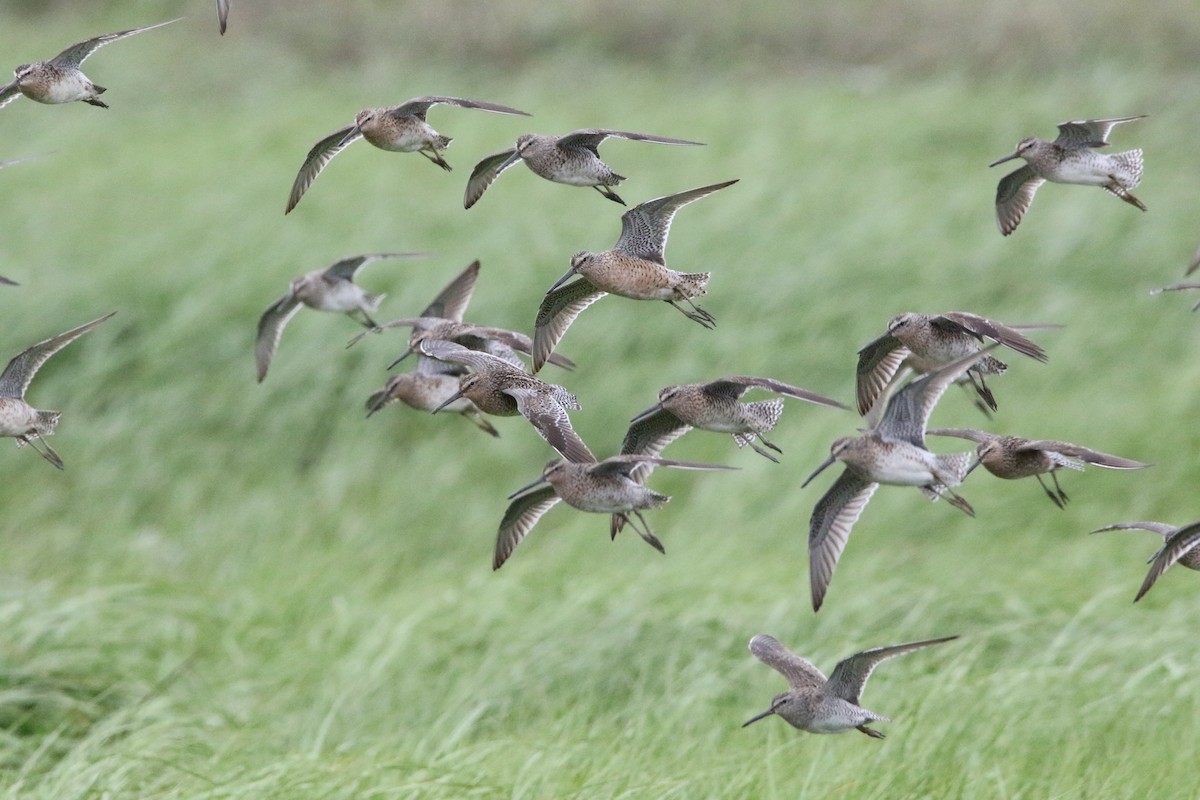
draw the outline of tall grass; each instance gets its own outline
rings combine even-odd
[[[45,108],[22,99],[0,112],[4,158],[56,151],[0,173],[7,218],[0,271],[23,285],[2,290],[8,353],[115,308],[119,315],[48,362],[29,391],[36,405],[65,411],[54,444],[68,465],[60,474],[28,452],[0,448],[4,505],[0,585],[0,788],[9,797],[363,798],[368,797],[1189,797],[1200,791],[1189,744],[1198,738],[1193,574],[1173,569],[1138,607],[1131,605],[1153,537],[1085,532],[1121,518],[1186,522],[1197,516],[1196,329],[1187,298],[1146,293],[1178,278],[1195,245],[1192,128],[1200,92],[1188,69],[1158,51],[1130,70],[1121,52],[1029,81],[1022,67],[990,73],[943,34],[947,71],[917,68],[935,58],[880,52],[885,69],[748,73],[767,56],[715,40],[735,66],[671,47],[661,61],[627,59],[629,15],[608,14],[580,53],[563,44],[510,60],[482,45],[449,63],[436,32],[455,8],[350,6],[331,33],[308,10],[236,3],[228,37],[218,40],[207,2],[185,22],[104,49],[86,65],[113,108]],[[606,143],[630,203],[732,177],[741,183],[679,212],[666,256],[677,269],[714,271],[707,306],[720,326],[708,333],[665,306],[607,297],[583,314],[561,344],[580,368],[552,374],[582,399],[575,426],[599,455],[616,451],[626,423],[664,385],[734,373],[765,374],[849,400],[855,351],[900,311],[964,309],[1010,322],[1062,322],[1038,337],[1051,356],[1046,366],[1015,356],[993,386],[1002,407],[990,423],[954,391],[936,409],[935,423],[1066,439],[1156,464],[1150,471],[1065,475],[1071,506],[1057,511],[1033,484],[974,475],[962,490],[979,512],[973,520],[904,488],[882,488],[861,518],[819,616],[808,609],[805,542],[808,514],[828,482],[798,486],[855,417],[790,404],[774,437],[786,453],[776,466],[714,434],[689,433],[669,453],[741,467],[737,474],[654,474],[653,485],[676,499],[649,518],[669,551],[663,558],[628,533],[609,543],[604,519],[559,506],[545,517],[501,572],[490,572],[490,551],[507,493],[534,477],[551,453],[521,419],[497,420],[498,441],[459,421],[392,408],[365,421],[362,405],[402,340],[381,335],[346,351],[353,323],[304,310],[288,327],[266,382],[254,384],[253,323],[295,275],[360,251],[426,250],[429,260],[372,265],[359,282],[388,295],[383,316],[414,314],[470,259],[484,264],[470,319],[529,330],[538,299],[575,251],[612,245],[622,210],[587,191],[549,184],[517,167],[467,213],[459,205],[469,167],[529,128],[556,133],[593,124],[705,140],[704,149]],[[1145,216],[1094,189],[1046,185],[1016,235],[1002,239],[991,217],[997,172],[983,167],[1027,134],[1051,135],[1059,119],[1142,112],[1151,118],[1116,130],[1115,145],[1146,150]],[[783,683],[744,649],[757,632],[771,632],[825,669],[863,647],[957,632],[961,640],[884,665],[870,681],[864,704],[893,718],[887,741],[803,735],[774,720],[738,729]],[[439,107],[429,121],[452,137],[453,174],[358,143],[336,158],[289,217],[281,210],[306,148],[364,107],[429,93],[470,95],[529,109],[532,121]],[[0,49],[18,63],[93,33],[170,16],[179,5],[143,3],[0,16]],[[559,34],[574,16],[499,5],[506,29]],[[365,36],[343,67],[329,44],[340,30]],[[682,26],[700,42],[720,29],[716,12]],[[416,17],[428,21],[389,42],[383,37]]]

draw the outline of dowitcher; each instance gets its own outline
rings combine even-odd
[[[285,212],[289,213],[298,203],[305,192],[329,162],[348,145],[362,138],[379,149],[395,152],[417,152],[449,172],[452,167],[440,156],[452,140],[433,129],[426,121],[426,114],[432,106],[439,104],[483,110],[501,114],[531,116],[526,112],[506,106],[483,101],[443,96],[424,96],[409,100],[399,105],[382,108],[370,108],[362,110],[355,116],[355,123],[339,129],[318,141],[307,154],[293,185]]]
[[[671,145],[702,145],[703,143],[654,135],[606,129],[583,129],[560,136],[525,134],[517,139],[515,146],[487,156],[476,165],[469,179],[464,198],[464,208],[470,209],[499,175],[511,166],[522,161],[536,174],[550,181],[570,185],[594,188],[606,198],[623,205],[624,201],[609,187],[617,185],[625,178],[615,172],[601,160],[597,149],[603,141],[609,137]]]
[[[419,356],[416,369],[410,372],[394,375],[387,382],[383,389],[372,394],[368,399],[366,405],[369,417],[387,405],[399,401],[412,408],[428,412],[439,410],[457,413],[490,435],[499,438],[499,433],[486,419],[478,408],[466,397],[459,396],[460,378],[467,371],[460,366],[447,364],[425,356]]]
[[[81,101],[97,107],[109,108],[99,97],[107,89],[94,84],[80,69],[81,64],[98,49],[112,42],[173,23],[181,17],[163,23],[101,35],[72,45],[51,59],[18,66],[14,71],[14,80],[0,88],[0,109],[22,95],[40,103],[53,104]]]
[[[483,413],[499,416],[524,416],[547,442],[564,457],[572,461],[595,461],[594,456],[572,427],[567,411],[581,408],[575,395],[559,385],[547,383],[495,356],[466,348],[452,342],[426,339],[419,344],[419,352],[425,356],[468,366],[474,371],[461,377],[458,390],[432,411],[436,413],[461,398],[466,397]]]
[[[876,666],[884,660],[959,638],[951,636],[867,650],[853,655],[839,662],[828,679],[809,661],[795,654],[772,636],[761,633],[750,640],[749,649],[755,657],[784,676],[789,685],[789,691],[777,694],[767,710],[744,723],[743,728],[770,715],[778,715],[795,728],[817,734],[837,734],[857,730],[873,738],[882,739],[886,734],[866,726],[873,721],[890,722],[888,718],[860,706],[860,698],[866,683]]]
[[[265,310],[258,323],[255,351],[259,383],[264,380],[285,326],[302,305],[317,310],[344,313],[354,318],[358,315],[360,323],[369,328],[378,327],[369,315],[376,311],[385,295],[368,293],[352,281],[358,270],[370,262],[381,259],[420,257],[424,254],[408,253],[380,253],[359,255],[342,259],[325,269],[312,271],[292,280],[288,293]]]
[[[1099,186],[1129,204],[1146,211],[1145,205],[1128,191],[1137,186],[1143,174],[1142,150],[1138,149],[1112,154],[1098,153],[1096,149],[1109,145],[1107,138],[1112,128],[1119,123],[1142,119],[1146,114],[1116,118],[1069,121],[1058,124],[1059,134],[1053,142],[1034,137],[1021,139],[1013,153],[990,163],[989,168],[1016,158],[1024,159],[1026,164],[1002,178],[998,186],[996,198],[997,221],[1002,235],[1010,235],[1016,228],[1029,207],[1038,188],[1046,181],[1061,183]]]
[[[934,454],[926,448],[924,437],[930,413],[945,390],[960,375],[998,345],[992,344],[982,350],[959,359],[907,384],[890,398],[880,420],[861,436],[838,438],[831,446],[831,454],[801,486],[807,486],[818,474],[838,460],[846,464],[842,474],[816,504],[810,522],[809,543],[811,595],[814,611],[818,611],[853,526],[880,484],[916,486],[933,501],[945,493],[950,504],[973,517],[974,512],[969,503],[952,491],[966,476],[973,454],[969,452],[944,455]]]
[[[1153,295],[1168,291],[1175,291],[1195,289],[1200,289],[1200,283],[1194,282],[1185,282],[1156,289],[1149,292]],[[1200,310],[1200,301],[1192,309],[1193,311]]]
[[[1020,333],[1017,328],[966,312],[948,312],[940,315],[906,312],[896,316],[890,321],[886,332],[859,349],[856,376],[856,389],[859,414],[867,414],[904,365],[919,373],[926,373],[981,349],[988,339],[1044,363],[1048,359],[1043,349]],[[987,356],[970,368],[963,376],[972,384],[981,400],[994,411],[997,407],[994,397],[986,385],[983,375],[1004,373],[1008,365],[993,356]],[[1051,326],[1021,326],[1025,328]]]
[[[784,401],[780,398],[749,403],[740,402],[740,398],[750,389],[758,389],[824,406],[847,409],[842,403],[822,395],[768,378],[751,376],[728,376],[711,382],[669,386],[659,391],[658,402],[632,419],[622,447],[622,453],[641,452],[656,456],[670,443],[694,427],[721,433],[730,433],[739,448],[749,446],[756,452],[774,462],[779,461],[768,449],[781,454],[781,449],[764,437],[774,428],[782,413]]]
[[[1128,470],[1145,468],[1148,464],[1096,451],[1073,443],[1050,440],[1033,440],[1015,436],[993,434],[975,429],[948,428],[930,430],[927,434],[962,438],[977,442],[977,459],[971,466],[968,473],[981,464],[992,474],[1000,478],[1013,480],[1035,475],[1047,495],[1059,508],[1063,508],[1068,498],[1059,485],[1055,472],[1061,468],[1083,471],[1085,463],[1109,469]],[[1048,473],[1053,481],[1054,492],[1047,487],[1041,476]]]
[[[218,17],[219,31],[222,36],[226,31],[230,4],[230,0],[216,0],[216,8]]]
[[[650,529],[641,512],[660,507],[671,498],[647,488],[643,484],[644,474],[640,477],[633,474],[638,468],[659,466],[698,470],[722,470],[730,467],[664,459],[643,455],[617,455],[598,462],[593,458],[576,462],[560,459],[548,462],[539,478],[508,496],[511,501],[500,523],[493,559],[493,569],[499,569],[542,516],[560,500],[579,510],[612,515],[610,529],[612,536],[627,522],[646,542],[665,554],[663,545]],[[638,519],[640,527],[632,521]]]
[[[1148,562],[1152,565],[1134,601],[1139,601],[1150,589],[1166,570],[1176,562],[1189,569],[1200,571],[1200,521],[1179,527],[1160,522],[1146,521],[1116,523],[1096,529],[1092,533],[1107,531],[1140,529],[1156,533],[1163,537],[1164,545],[1149,558]]]
[[[27,444],[58,469],[65,468],[61,459],[44,438],[52,435],[61,415],[60,411],[36,410],[25,401],[25,394],[31,381],[43,364],[54,354],[81,336],[112,317],[117,312],[112,312],[100,318],[35,344],[13,358],[0,376],[0,436],[15,438],[18,448]],[[34,441],[40,441],[41,447],[35,446]]]
[[[711,273],[681,273],[666,267],[665,246],[672,220],[678,209],[689,203],[736,183],[736,179],[650,200],[627,211],[622,215],[622,233],[613,249],[597,253],[579,252],[571,260],[571,268],[547,292],[540,306],[535,323],[533,369],[535,374],[546,361],[570,325],[583,310],[607,293],[640,300],[661,300],[670,304],[690,319],[710,329],[716,325],[713,316],[694,303],[692,298],[705,294]],[[574,274],[579,276],[577,280],[566,283]],[[686,303],[691,311],[679,304]]]
[[[519,369],[526,369],[516,351],[530,354],[533,342],[526,334],[506,329],[463,323],[463,316],[471,298],[481,263],[477,260],[468,265],[417,317],[396,319],[375,328],[367,329],[353,337],[346,346],[351,347],[369,333],[380,333],[384,330],[399,327],[411,327],[412,331],[406,351],[388,366],[389,370],[418,350],[419,342],[439,340],[448,341],[501,358]],[[568,368],[574,367],[574,362],[563,356],[555,356],[550,362]]]

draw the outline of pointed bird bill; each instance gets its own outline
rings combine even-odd
[[[836,456],[830,455],[826,460],[822,462],[810,476],[802,483],[801,487],[802,489],[806,487],[822,472],[836,462]]]
[[[432,414],[436,414],[454,402],[464,397],[464,392],[460,389],[431,411]]]
[[[782,701],[775,703],[765,711],[751,718],[741,725],[742,729],[754,723],[777,713],[778,708],[782,702]]]
[[[518,489],[505,498],[509,500],[513,500],[522,495],[548,482],[546,481],[545,476],[539,476],[538,478]]]
[[[649,417],[662,411],[664,408],[662,403],[658,402],[636,415],[629,420],[631,424],[640,422]]]
[[[1019,158],[1019,154],[1015,151],[1014,152],[996,160],[987,165],[990,167],[994,167],[1000,164]]]
[[[545,292],[549,295],[561,286],[572,277],[577,274],[577,269],[573,266]]]

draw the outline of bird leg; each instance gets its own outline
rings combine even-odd
[[[1144,212],[1148,209],[1142,202],[1117,182],[1116,178],[1110,174],[1110,185],[1105,187],[1108,191],[1127,203],[1136,207]]]
[[[1050,474],[1055,487],[1055,491],[1051,491],[1045,484],[1041,475],[1035,475],[1046,494],[1060,509],[1064,509],[1066,503],[1069,499],[1058,483],[1056,476],[1052,470]]]
[[[774,463],[779,463],[778,459],[757,444],[752,439],[746,443],[756,452]],[[783,452],[778,447],[760,437],[762,444],[778,452]]]
[[[886,738],[884,733],[868,727],[864,723],[864,725],[855,726],[857,730],[871,737],[871,738],[882,739]]]
[[[624,206],[626,205],[625,201],[607,186],[595,185],[592,187],[594,188],[605,197]]]
[[[442,168],[446,171],[452,171],[452,167],[448,164],[436,150],[419,150],[419,152],[431,161]]]
[[[701,307],[695,304],[690,298],[680,295],[679,297],[666,301],[690,319],[698,323],[707,329],[711,329],[715,328],[715,319],[711,314]],[[692,312],[687,310],[678,305],[680,298],[692,308]]]
[[[639,535],[645,541],[661,553],[665,555],[665,549],[661,542],[653,533],[639,510],[632,510],[632,513],[642,525],[641,529],[634,523],[633,518],[626,514],[622,514],[625,520]]]
[[[47,442],[42,437],[35,435],[30,436],[21,436],[15,437],[17,446],[21,447],[27,444],[37,453],[57,468],[61,470],[65,468],[63,462],[59,456]],[[35,440],[41,443],[41,448],[34,444]]]
[[[993,411],[997,411],[997,404],[993,395],[989,388],[987,387],[982,373],[978,373],[974,370],[968,370],[966,374],[980,399]]]

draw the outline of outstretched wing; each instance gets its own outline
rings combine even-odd
[[[996,197],[996,215],[999,228],[1004,236],[1010,235],[1017,227],[1030,206],[1038,188],[1045,182],[1043,178],[1037,176],[1029,166],[1025,165],[1013,171],[999,181]]]
[[[605,295],[605,291],[598,289],[585,278],[581,277],[546,294],[540,306],[536,317],[532,351],[533,369],[535,373],[545,364],[567,330],[583,310]]]
[[[1104,453],[1072,443],[1053,440],[1030,440],[1013,449],[1017,451],[1029,451],[1040,450],[1056,452],[1066,456],[1080,459],[1087,463],[1097,466],[1112,469],[1135,469],[1146,468],[1148,464]]]
[[[412,116],[424,120],[429,109],[434,105],[442,104],[466,108],[473,108],[498,113],[512,115],[531,116],[529,113],[510,107],[485,101],[446,96],[425,96],[411,99],[389,109],[388,113],[397,116]]]
[[[848,657],[837,664],[823,690],[826,695],[840,698],[857,705],[866,682],[877,665],[885,660],[931,646],[956,639],[957,635],[867,650]]]
[[[908,349],[896,338],[889,333],[885,333],[860,349],[856,370],[856,397],[859,414],[865,417],[882,395],[909,353]]]
[[[1156,555],[1149,571],[1136,597],[1134,602],[1140,600],[1152,587],[1165,571],[1187,553],[1191,551],[1200,544],[1200,523],[1195,523],[1181,528],[1168,539],[1160,552]]]
[[[710,396],[737,399],[750,389],[755,388],[825,406],[843,409],[848,409],[844,404],[820,394],[769,378],[753,376],[729,376],[710,382],[702,387],[703,391]]]
[[[284,327],[302,305],[290,292],[267,309],[262,315],[258,323],[255,351],[257,370],[257,379],[261,383],[264,379],[276,350]]]
[[[0,108],[2,108],[21,96],[20,90],[18,89],[16,79],[0,88]]]
[[[326,277],[352,281],[359,269],[371,262],[376,260],[398,258],[415,258],[422,257],[426,254],[414,253],[376,253],[353,256],[343,259],[333,264],[323,272]]]
[[[658,198],[645,202],[625,212],[622,216],[622,232],[614,249],[639,258],[665,264],[665,245],[673,218],[679,208],[716,191],[736,183],[736,179]]]
[[[330,161],[346,147],[362,137],[361,130],[352,136],[347,136],[356,129],[357,125],[349,125],[335,131],[315,143],[306,156],[291,189],[285,214],[294,209],[304,194]]]
[[[1022,354],[1043,362],[1048,361],[1044,349],[1023,335],[1016,328],[967,312],[948,312],[932,320],[932,324],[936,325],[939,319],[946,319],[978,337],[987,337]]]
[[[604,129],[582,129],[564,135],[558,138],[558,147],[566,149],[577,147],[584,147],[595,152],[602,141],[610,137],[636,141],[674,145],[704,145],[699,142],[632,132]]]
[[[998,435],[976,429],[956,428],[939,428],[926,430],[926,435],[944,436],[955,437],[965,439],[979,443],[983,443],[1000,437]]]
[[[838,479],[816,504],[811,519],[808,545],[810,562],[810,590],[814,611],[819,611],[834,571],[847,542],[852,528],[879,484],[863,479],[846,468]]]
[[[503,150],[486,156],[475,165],[469,178],[464,195],[464,208],[469,209],[478,201],[486,190],[500,174],[518,162],[520,158],[515,147]]]
[[[216,8],[218,17],[219,29],[220,34],[223,35],[226,31],[230,0],[216,0]]]
[[[50,64],[63,69],[76,69],[93,53],[98,49],[112,42],[143,32],[164,26],[180,20],[182,17],[153,25],[101,35],[75,44],[67,48],[50,60]]]
[[[565,407],[550,396],[547,392],[527,387],[510,387],[504,391],[515,400],[519,411],[557,452],[570,462],[585,463],[596,463],[596,458],[573,428]]]
[[[1179,526],[1171,525],[1166,523],[1154,521],[1132,521],[1130,522],[1121,522],[1115,523],[1095,529],[1091,533],[1103,532],[1117,530],[1144,530],[1156,533],[1166,538],[1178,530]]]
[[[436,317],[461,322],[471,299],[480,268],[480,261],[476,259],[448,284],[421,313],[422,317]]]
[[[493,570],[499,569],[512,554],[518,545],[546,512],[552,508],[560,499],[552,487],[547,486],[536,491],[524,494],[512,501],[506,510],[499,527],[493,558]]]
[[[54,354],[81,336],[112,317],[117,312],[112,312],[102,317],[35,344],[10,360],[0,377],[0,397],[23,398],[31,381],[43,364]]]
[[[819,688],[825,684],[826,679],[823,673],[809,661],[797,655],[772,636],[760,633],[751,639],[749,645],[750,652],[759,660],[784,676],[792,690],[811,688]]]
[[[1098,119],[1071,121],[1061,123],[1057,126],[1060,132],[1054,143],[1070,147],[1101,147],[1109,145],[1108,136],[1114,126],[1121,123],[1144,118],[1148,115],[1135,115],[1117,118]]]
[[[891,397],[881,420],[875,431],[882,438],[889,441],[904,441],[924,448],[924,435],[928,419],[934,407],[946,389],[971,366],[999,345],[991,344],[984,348],[925,375],[907,384]]]

